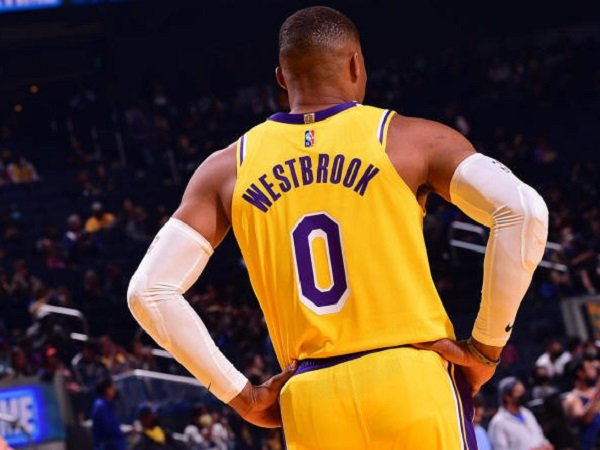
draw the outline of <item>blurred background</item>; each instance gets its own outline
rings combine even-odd
[[[314,2],[273,0],[169,1],[0,0],[0,435],[14,448],[88,450],[94,448],[179,449],[282,449],[279,430],[260,430],[244,423],[216,400],[138,328],[127,309],[125,295],[128,281],[156,232],[173,212],[192,172],[207,156],[237,139],[245,130],[288,106],[286,95],[274,83],[278,28],[287,15]],[[589,1],[557,5],[510,1],[469,4],[428,0],[409,4],[380,0],[322,2],[340,9],[355,21],[361,33],[369,74],[366,103],[443,122],[465,134],[480,151],[497,158],[543,195],[550,209],[550,235],[546,254],[523,304],[497,374],[480,395],[483,429],[498,407],[498,380],[510,374],[524,382],[528,403],[555,448],[581,448],[582,427],[559,407],[563,398],[573,387],[580,359],[592,362],[597,372],[600,307],[600,20]],[[213,257],[204,275],[185,296],[201,315],[222,351],[253,381],[259,382],[279,370],[235,240],[230,235]],[[460,338],[468,337],[478,306],[487,231],[438,198],[430,198],[424,228],[434,279]],[[113,435],[116,448],[101,443],[106,435]]]

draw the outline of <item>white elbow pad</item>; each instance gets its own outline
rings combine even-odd
[[[200,318],[184,298],[183,293],[188,290],[204,270],[213,251],[208,241],[194,229],[178,219],[171,218],[158,233],[131,280],[127,291],[128,305],[133,315],[148,334],[160,345],[167,350],[187,369],[206,386],[222,401],[228,402],[242,390],[247,380],[225,357],[217,347]]]
[[[475,154],[468,157],[459,164],[452,179],[450,189],[451,201],[470,217],[491,229],[485,256],[481,307],[474,326],[473,337],[486,345],[503,346],[509,338],[519,305],[531,281],[533,273],[543,256],[547,237],[548,211],[543,200],[535,190],[522,182],[505,166],[494,160],[481,154]]]

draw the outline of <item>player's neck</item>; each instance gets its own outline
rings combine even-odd
[[[324,93],[320,94],[317,92],[312,92],[308,94],[298,93],[294,95],[290,94],[290,112],[295,114],[298,113],[305,113],[318,111],[326,109],[336,105],[351,102],[357,100],[351,95],[342,93],[328,94]]]

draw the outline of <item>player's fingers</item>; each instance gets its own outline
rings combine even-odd
[[[285,370],[278,374],[270,378],[267,383],[269,390],[279,392],[283,386],[294,374],[297,369],[298,365],[298,361],[293,361]]]
[[[448,361],[461,366],[469,366],[473,364],[473,360],[469,351],[457,342],[447,339],[440,339],[440,340],[429,342],[413,344],[415,348],[434,351],[439,354]]]

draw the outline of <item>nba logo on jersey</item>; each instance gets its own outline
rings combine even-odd
[[[306,131],[305,132],[305,147],[312,147],[314,144],[315,135],[314,130],[308,130]]]

